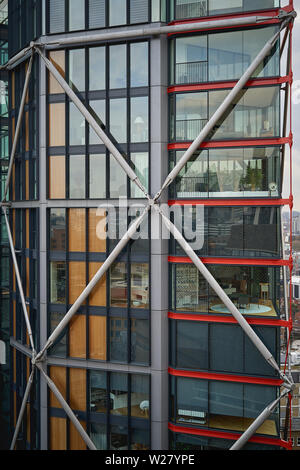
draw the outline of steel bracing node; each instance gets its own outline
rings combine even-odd
[[[175,238],[207,281],[229,310],[252,342],[267,362],[277,371],[284,382],[286,389],[284,395],[292,390],[294,386],[291,380],[283,374],[272,355],[196,254],[173,223],[164,215],[158,205],[158,201],[163,191],[176,177],[195,151],[234,102],[236,97],[265,57],[269,54],[281,32],[295,17],[295,11],[288,14],[284,12],[276,17],[282,21],[280,31],[269,40],[216,112],[167,177],[161,189],[152,200],[135,173],[101,127],[51,62],[47,59],[40,48],[46,45],[37,42],[32,44],[8,62],[10,66],[35,51],[39,54],[49,71],[53,75],[69,97],[89,123],[106,147],[112,154],[127,175],[142,191],[148,201],[143,213],[133,222],[126,233],[86,287],[50,336],[41,351],[36,355],[19,272],[6,212],[6,203],[2,205],[9,236],[10,247],[16,272],[28,332],[32,349],[32,371],[25,392],[11,447],[14,448],[35,372],[36,367],[40,370],[47,384],[59,401],[68,416],[89,448],[95,450],[95,446],[71,409],[53,382],[43,370],[43,362],[47,351],[70,321],[80,306],[110,267],[125,246],[138,229],[150,208],[154,208],[161,216],[165,226]],[[85,42],[106,40],[114,38],[129,37],[187,31],[197,27],[197,30],[225,26],[233,26],[243,23],[247,18],[196,23],[138,30],[134,31],[124,31],[113,33],[86,36],[81,40]],[[245,444],[272,412],[279,401],[280,397],[265,409],[235,444],[231,449],[241,448]],[[81,38],[77,37],[59,42],[47,42],[48,46],[73,44]],[[252,23],[274,19],[274,17],[251,17]],[[26,96],[30,74],[28,69],[22,96]],[[24,104],[20,108],[18,122],[22,119]],[[10,165],[12,168],[15,149],[11,156]],[[8,189],[11,169],[6,184]],[[31,57],[29,70],[33,62]],[[13,144],[16,146],[16,137]]]

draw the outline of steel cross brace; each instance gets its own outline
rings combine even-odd
[[[141,215],[133,222],[126,233],[69,310],[63,319],[50,336],[41,351],[36,356],[33,343],[32,344],[32,371],[25,392],[12,444],[12,448],[14,447],[22,418],[25,410],[25,406],[33,380],[34,371],[36,367],[40,370],[49,387],[60,402],[63,408],[89,448],[95,450],[95,446],[66,402],[54,384],[41,367],[46,352],[69,322],[78,309],[96,285],[137,230],[151,208],[159,213],[166,227],[179,243],[198,269],[238,322],[247,335],[265,359],[279,374],[283,380],[288,393],[293,389],[294,385],[281,371],[272,355],[253,330],[189,245],[175,226],[161,211],[158,202],[163,190],[172,183],[182,168],[198,148],[201,143],[232,104],[240,91],[245,85],[264,58],[268,55],[279,36],[279,31],[268,42],[232,90],[204,128],[185,153],[166,179],[161,189],[152,200],[135,173],[84,105],[50,61],[46,57],[38,47],[33,46],[44,62],[51,74],[55,77],[66,93],[86,119],[99,137],[115,158],[131,180],[141,189],[148,200],[148,204]],[[240,438],[236,447],[242,447],[261,424],[271,413],[278,401],[275,401],[259,416],[245,433]],[[280,31],[294,18],[294,13],[283,19]],[[17,262],[13,255],[14,251],[11,239],[10,246],[14,263],[16,268]],[[29,335],[31,331],[29,320],[26,324]],[[22,285],[18,282],[19,291],[23,292]],[[6,208],[4,211],[7,225]],[[7,184],[9,184],[9,173]]]

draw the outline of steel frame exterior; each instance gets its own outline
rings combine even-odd
[[[89,294],[108,269],[136,231],[150,210],[155,211],[159,214],[165,226],[181,246],[188,256],[229,310],[235,319],[264,358],[279,373],[284,385],[284,389],[280,396],[265,409],[235,443],[230,450],[238,450],[243,447],[272,412],[283,396],[293,393],[294,385],[292,379],[284,374],[270,352],[256,334],[249,324],[217,282],[175,226],[163,213],[158,203],[163,190],[171,184],[182,168],[191,157],[196,149],[200,146],[216,123],[224,114],[238,93],[246,84],[262,60],[266,57],[277,40],[281,31],[286,27],[286,38],[288,34],[288,30],[295,17],[295,11],[289,13],[285,12],[277,17],[281,23],[280,31],[269,40],[240,79],[235,85],[199,135],[188,148],[177,164],[167,177],[160,191],[152,198],[147,192],[135,173],[128,164],[103,130],[98,124],[58,71],[46,57],[42,49],[75,43],[79,41],[90,42],[92,37],[80,37],[44,44],[38,42],[33,43],[8,62],[3,68],[9,68],[30,56],[30,61],[25,80],[22,98],[19,112],[16,132],[14,138],[3,200],[1,204],[8,232],[10,249],[15,270],[28,334],[30,339],[32,370],[26,387],[10,450],[14,449],[36,369],[40,371],[48,386],[53,392],[89,449],[96,451],[96,447],[63,397],[53,382],[44,370],[45,355],[48,349],[68,323]],[[50,336],[39,353],[36,353],[19,270],[7,215],[7,210],[10,205],[5,200],[10,182],[15,153],[30,76],[34,53],[38,54],[44,62],[48,70],[57,80],[71,100],[89,123],[104,144],[108,148],[127,175],[143,192],[148,201],[143,212],[132,224],[126,233],[83,291]],[[250,18],[232,19],[165,26],[151,29],[102,34],[93,36],[93,41],[101,41],[114,38],[156,35],[186,31],[194,29],[201,30],[224,26],[234,26],[238,24],[247,24],[272,19],[268,17],[255,17]]]

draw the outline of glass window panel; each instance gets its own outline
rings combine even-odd
[[[126,10],[127,2],[123,0],[109,0],[109,24],[110,26],[121,25],[126,23]]]
[[[149,342],[149,321],[145,319],[132,318],[130,322],[131,322],[131,362],[142,364],[149,364],[149,355],[150,351]]]
[[[173,293],[173,308],[180,311],[195,311],[204,313],[208,311],[208,291],[207,284],[203,277],[199,273],[196,267],[192,265],[182,265],[178,264],[173,267],[174,292]]]
[[[69,0],[69,31],[79,30],[85,28],[85,0]]]
[[[148,67],[149,69],[148,60],[148,42],[141,42],[139,43],[134,43],[130,44],[130,86],[133,87],[148,86],[149,81],[148,76]]]
[[[90,371],[90,408],[91,412],[107,413],[108,409],[108,404],[107,383],[107,379],[106,372],[98,371]]]
[[[55,303],[64,304],[66,300],[66,262],[50,262],[50,303]]]
[[[207,36],[190,36],[176,39],[176,69],[175,71],[176,83],[198,83],[207,81]]]
[[[208,327],[207,323],[186,321],[176,321],[177,328],[176,345],[177,358],[176,359],[176,367],[184,369],[208,369]]]
[[[65,78],[65,51],[61,50],[57,50],[59,51],[50,51],[49,54],[49,58],[52,63],[63,77]],[[49,93],[51,94],[60,93],[64,93],[64,91],[57,81],[51,73],[49,73]]]
[[[56,146],[64,146],[65,144],[65,103],[49,103],[49,147]]]
[[[127,175],[123,169],[111,154],[110,157],[110,198],[115,198],[119,199],[119,197],[127,197]]]
[[[50,156],[49,159],[49,199],[65,199],[66,195],[65,166],[65,156]]]
[[[85,131],[86,127],[85,123],[85,119],[74,103],[70,102],[69,105],[69,145],[85,145]]]
[[[49,350],[49,355],[59,357],[66,358],[67,356],[67,329],[64,329],[57,339],[54,343]],[[51,312],[50,315],[50,334],[52,333],[64,317],[64,314]],[[61,406],[60,404],[59,407]]]
[[[119,425],[112,425],[110,428],[110,449],[113,450],[123,451],[124,450],[128,450],[128,431],[127,427]]]
[[[90,47],[89,50],[89,91],[96,90],[103,90],[106,88],[105,75],[105,65],[106,67],[105,58],[105,47]]]
[[[252,30],[244,31],[243,34],[244,53],[245,61],[245,69],[251,64],[258,54],[259,52],[269,40],[277,31],[277,27],[270,27],[268,28],[256,29],[254,35]],[[276,76],[280,74],[279,65],[280,60],[279,57],[279,40],[274,47],[271,52],[262,62],[253,75],[259,77]]]
[[[110,132],[114,138],[118,143],[125,143],[127,140],[127,103],[125,98],[118,99],[114,99],[110,100]]]
[[[190,18],[206,16],[207,14],[207,0],[175,0],[175,18],[178,19]]]
[[[86,251],[86,209],[75,209],[69,209],[68,213],[69,217],[69,243],[68,248],[70,252],[75,252],[77,251],[82,252]]]
[[[174,196],[180,198],[207,197],[208,193],[208,150],[202,150],[200,154],[194,154],[179,173],[175,182],[176,192]],[[178,151],[175,153],[176,159],[176,164],[184,154],[183,151]],[[172,168],[175,166],[173,161],[172,163]]]
[[[177,423],[185,423],[203,425],[207,424],[208,400],[208,382],[203,380],[187,378],[181,378],[177,377]]]
[[[99,198],[100,199],[106,197],[106,154],[90,154],[89,159],[89,177],[90,175],[89,184],[89,197],[95,199]]]
[[[149,265],[145,263],[131,263],[131,306],[135,308],[149,308]]]
[[[90,436],[92,441],[95,445],[98,451],[99,450],[106,450],[107,448],[107,431],[106,426],[105,424],[91,423],[91,436]]]
[[[105,27],[106,21],[105,15],[106,13],[106,1],[104,0],[89,0],[89,29],[96,28]]]
[[[244,343],[243,332],[241,328],[235,326],[220,324],[222,325],[210,324],[209,344],[210,356],[210,369],[216,371],[224,372],[243,373],[244,371],[244,359],[243,348]]]
[[[255,418],[269,405],[277,398],[276,387],[264,386],[248,384],[244,384],[245,404],[245,417]],[[278,434],[275,425],[275,434]]]
[[[208,251],[209,255],[222,256],[234,256],[243,255],[243,219],[244,207],[224,207],[220,208],[210,207],[208,211]]]
[[[50,33],[57,33],[65,31],[65,2],[61,0],[50,0],[49,4],[50,24]]]
[[[131,395],[130,399],[131,403],[131,417],[136,417],[140,418],[149,419],[150,406],[149,387],[149,377],[147,376],[135,374],[131,374]]]
[[[65,251],[66,247],[66,209],[62,209],[56,208],[58,209],[51,209],[50,212],[50,251]]]
[[[247,256],[267,257],[265,258],[274,257],[280,257],[280,252],[278,236],[278,221],[277,219],[278,209],[267,207],[244,207],[244,242],[245,252]]]
[[[149,176],[148,177],[149,169],[149,159],[148,152],[140,152],[136,153],[131,153],[131,161],[132,167],[135,172],[139,178],[144,187],[148,190],[148,186]],[[132,198],[144,198],[143,192],[138,188],[136,184],[130,181],[130,190]]]
[[[238,416],[243,417],[243,384],[233,383],[227,382],[211,381],[209,389],[209,403],[210,413],[217,415]],[[215,417],[211,416],[210,419],[210,427],[215,427],[212,423]]]
[[[121,416],[128,416],[128,378],[127,374],[120,373],[116,373],[112,372],[110,375],[110,402],[111,408],[110,410],[111,414]]]
[[[110,360],[124,362],[128,362],[128,322],[126,318],[116,317],[111,317],[110,320]]]
[[[176,140],[186,141],[193,140],[197,137],[207,122],[208,113],[207,104],[207,92],[197,94],[191,93],[181,93],[176,95]],[[171,117],[172,115],[172,109],[171,111]]]
[[[148,97],[135,97],[131,99],[131,142],[148,142]]]
[[[227,0],[225,4],[225,2],[220,2],[220,0],[210,0],[209,3],[209,14],[212,15],[217,15],[219,14],[232,12],[243,11],[243,0]],[[262,3],[261,1],[260,4]]]
[[[257,349],[249,339],[245,336],[245,373],[250,374],[272,376],[277,375],[276,371],[266,362]],[[253,326],[254,331],[262,341],[267,348],[276,359],[277,356],[277,328],[267,327],[261,327]]]
[[[72,88],[76,91],[85,91],[85,49],[75,49],[69,51],[69,83]]]
[[[127,76],[126,78],[127,70],[127,66],[126,59],[127,61],[126,47],[125,43],[120,45],[109,46],[110,77],[109,80],[110,89],[126,88],[127,84]],[[127,3],[121,0],[124,4]]]
[[[131,444],[130,449],[133,450],[142,451],[149,450],[150,448],[150,431],[148,430],[131,428]]]
[[[95,101],[90,101],[91,113],[92,111],[93,116],[100,127],[101,127],[105,124],[106,120],[106,111],[105,100],[93,100]],[[91,126],[89,126],[89,145],[94,144],[98,145],[103,143],[102,142],[98,135],[95,132]]]
[[[72,199],[84,199],[85,197],[85,155],[70,155],[69,164],[69,197]]]
[[[235,78],[240,78],[247,67],[245,66],[248,62],[248,57],[246,53],[244,53],[243,46],[243,31],[233,31],[235,32],[230,32],[215,34],[211,34],[209,37],[209,81],[214,81],[227,80]],[[251,32],[253,36],[253,31],[251,31]]]
[[[209,151],[209,191],[211,197],[234,197],[239,196],[239,193],[243,191],[244,160],[243,149],[215,149]]]
[[[148,22],[148,16],[149,8],[148,4],[149,0],[130,0],[130,22],[131,24]]]

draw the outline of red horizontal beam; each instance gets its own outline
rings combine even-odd
[[[186,85],[180,85],[172,86],[168,87],[168,93],[192,91],[219,90],[217,89],[231,89],[238,83],[238,79],[234,81],[227,81],[221,82],[205,83]],[[276,85],[289,82],[290,78],[288,75],[283,77],[279,77],[266,79],[265,78],[259,79],[252,79],[248,81],[245,87],[263,86],[272,85]]]
[[[251,146],[249,147],[258,146],[264,147],[267,146],[278,146],[291,143],[289,136],[284,138],[280,138],[258,139],[232,140],[222,141],[209,141],[203,142],[199,147],[204,149],[209,148],[220,148],[227,147],[225,148],[235,147],[233,148],[239,147],[241,148]],[[192,141],[189,142],[171,143],[168,144],[168,150],[184,150],[190,147]]]
[[[181,206],[190,205],[197,206],[195,205],[214,206],[282,206],[291,204],[289,199],[274,198],[252,199],[229,199],[223,198],[221,199],[201,199],[193,200],[195,199],[187,200],[169,200],[168,203],[169,206],[177,205]]]
[[[222,431],[216,431],[205,429],[201,429],[191,428],[174,425],[170,422],[168,425],[169,430],[173,432],[184,434],[215,438],[232,440],[236,441],[242,435],[239,433],[228,432]],[[290,443],[280,439],[276,438],[271,438],[260,436],[255,435],[249,439],[249,442],[274,446],[284,447],[285,448],[290,449]]]
[[[168,312],[168,316],[170,319],[177,320],[195,321],[204,322],[219,323],[238,324],[235,318],[231,317],[227,317],[218,315],[203,314],[184,314],[180,313]],[[278,326],[287,327],[291,326],[289,321],[287,321],[278,319],[278,320],[271,319],[267,318],[258,318],[248,317],[244,314],[244,318],[245,318],[249,324],[256,325],[273,326],[280,327]]]
[[[218,258],[210,257],[212,258],[202,257],[198,258],[205,264],[236,265],[271,266],[290,266],[290,260],[275,259],[256,259],[250,258],[252,259],[246,258]],[[169,256],[167,260],[171,263],[193,263],[189,257],[185,257]]]
[[[190,371],[180,370],[169,368],[168,371],[170,375],[178,377],[195,378],[209,380],[224,381],[228,382],[245,383],[255,384],[259,385],[280,386],[284,383],[282,379],[271,379],[255,377],[244,376],[224,374],[209,372]]]

